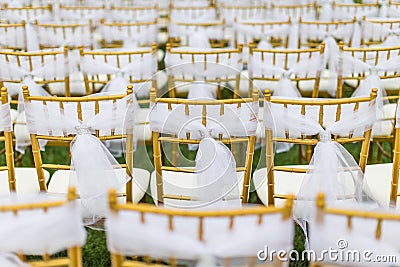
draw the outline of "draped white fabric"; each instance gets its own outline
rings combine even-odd
[[[64,250],[68,247],[81,246],[85,243],[86,237],[86,233],[81,221],[80,212],[76,202],[74,201],[59,207],[49,208],[46,212],[42,209],[28,210],[20,210],[17,215],[12,212],[0,212],[0,238],[7,242],[1,242],[0,247],[0,252],[5,253],[21,253],[31,255],[42,255],[46,253],[53,254]],[[10,205],[30,203],[37,203],[60,200],[60,198],[52,197],[44,195],[31,195],[22,197],[15,195],[0,198],[0,205]],[[1,265],[5,267],[10,265]]]
[[[236,104],[224,105],[224,114],[221,115],[221,105],[208,105],[206,110],[207,114],[207,125],[202,125],[202,106],[190,105],[172,105],[172,110],[168,110],[168,105],[163,103],[158,103],[154,105],[150,114],[150,126],[152,131],[169,134],[175,134],[181,138],[186,138],[186,134],[189,133],[191,139],[202,139],[199,145],[199,149],[196,157],[195,176],[192,193],[194,201],[193,206],[201,207],[207,205],[219,206],[224,205],[240,206],[240,199],[237,176],[236,175],[236,164],[230,150],[223,143],[213,140],[221,135],[224,139],[233,136],[246,136],[255,135],[257,124],[256,114],[258,113],[258,102],[243,104],[239,108]],[[186,116],[185,109],[188,109],[189,113]]]
[[[16,255],[12,254],[0,253],[0,264],[1,266],[14,267],[28,267],[30,266],[26,264],[21,261]]]
[[[192,76],[196,78],[196,80],[209,79],[238,75],[243,68],[242,55],[238,53],[226,53],[202,55],[193,55],[193,59],[191,54],[178,54],[166,53],[165,61],[167,74],[174,75]],[[184,52],[187,51],[196,52],[217,51],[217,49],[212,49],[212,50],[204,48],[183,47],[174,49],[174,51],[180,51]]]
[[[1,104],[0,102],[0,131],[12,131],[12,123],[10,113],[10,107],[9,103],[5,104]]]
[[[100,75],[102,74],[115,75],[103,88],[102,92],[117,93],[117,94],[125,92],[127,87],[130,83],[130,75],[136,80],[148,80],[152,79],[157,70],[158,65],[157,58],[155,54],[148,53],[146,54],[129,55],[130,59],[126,56],[121,56],[118,60],[120,67],[118,67],[116,57],[108,57],[105,63],[104,57],[100,56],[93,58],[85,55],[81,61],[81,71],[90,75]],[[140,83],[134,84],[134,92],[140,96],[148,95],[151,85],[148,81],[144,83]]]
[[[222,258],[247,258],[254,257],[258,251],[266,246],[270,249],[282,250],[287,251],[291,249],[294,232],[293,222],[289,220],[284,221],[280,215],[276,214],[263,216],[261,225],[257,223],[258,219],[256,216],[238,216],[234,218],[234,227],[229,230],[229,218],[204,218],[203,242],[198,240],[198,229],[199,219],[188,217],[173,217],[174,231],[169,231],[168,226],[168,216],[153,214],[145,214],[145,223],[140,222],[141,214],[136,212],[120,211],[118,213],[110,214],[106,223],[108,248],[111,252],[128,255],[150,255],[157,258],[173,257],[179,259],[193,260],[208,267],[215,266],[220,266]]]
[[[276,88],[278,89],[273,92],[275,96],[294,97],[301,97],[300,93],[293,82],[289,79],[294,76],[311,77],[317,77],[317,73],[322,71],[324,68],[323,62],[324,64],[323,56],[319,54],[315,56],[309,57],[309,54],[304,54],[302,58],[297,62],[298,54],[293,54],[292,57],[288,57],[288,61],[287,65],[289,69],[284,69],[284,55],[276,55],[276,65],[269,64],[272,60],[272,54],[263,54],[263,56],[257,54],[257,56],[254,55],[249,58],[249,65],[248,65],[250,77],[281,77]]]
[[[37,35],[41,45],[52,47],[62,47],[66,46],[73,47],[78,47],[80,46],[89,47],[93,45],[93,38],[90,24],[83,24],[79,26],[73,27],[62,27],[63,23],[55,21],[50,23],[60,25],[60,27],[44,27],[38,26],[36,27]]]
[[[181,38],[182,45],[185,45],[190,47],[207,48],[211,48],[209,41],[209,39],[215,39],[220,40],[224,38],[224,33],[222,27],[222,25],[206,27],[202,26],[192,25],[189,26],[176,24],[171,23],[168,28],[169,37],[177,38]]]
[[[301,115],[300,106],[296,106],[285,108],[281,105],[264,102],[264,124],[267,129],[272,129],[275,136],[281,137],[285,137],[285,132],[289,132],[290,137],[299,137],[303,134],[308,135],[314,135],[319,134],[320,140],[316,146],[306,175],[303,180],[300,190],[297,195],[297,199],[294,212],[296,218],[302,222],[307,221],[314,216],[315,206],[314,200],[317,193],[322,192],[326,195],[327,201],[330,205],[339,203],[342,201],[349,201],[362,202],[370,199],[368,193],[368,189],[363,179],[363,173],[349,152],[338,143],[331,139],[331,135],[345,136],[352,132],[354,137],[362,135],[364,131],[370,129],[375,121],[376,117],[375,105],[360,104],[359,110],[353,111],[354,105],[347,104],[342,105],[341,119],[335,123],[336,106],[324,106],[324,113],[326,116],[324,122],[325,130],[318,122],[318,115],[319,107],[306,107],[306,115]]]
[[[94,102],[82,103],[82,121],[78,119],[76,103],[64,103],[64,109],[59,109],[59,102],[48,102],[46,106],[39,102],[35,101],[31,102],[25,102],[27,125],[30,133],[57,136],[62,136],[66,134],[76,134],[75,139],[71,143],[71,169],[70,178],[75,175],[78,182],[78,187],[82,202],[82,206],[91,214],[91,218],[84,218],[86,223],[90,224],[103,217],[107,208],[107,194],[109,189],[114,188],[118,190],[129,180],[129,177],[118,178],[115,171],[121,167],[115,159],[99,139],[92,135],[95,130],[99,130],[101,135],[110,135],[113,128],[117,135],[127,131],[133,132],[134,120],[133,116],[136,105],[135,104],[133,95],[129,95],[112,103],[112,101],[102,102],[99,103],[100,111],[96,116],[94,113]]]

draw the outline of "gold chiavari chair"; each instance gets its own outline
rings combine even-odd
[[[400,216],[387,210],[368,210],[356,206],[350,207],[330,207],[323,193],[317,195],[316,206],[316,217],[309,227],[310,237],[310,249],[313,253],[314,257],[310,258],[310,266],[316,267],[329,266],[361,266],[374,265],[383,262],[388,265],[397,265],[399,258],[399,249],[397,239],[399,235],[398,230],[398,225],[400,221]],[[323,255],[325,249],[330,249],[337,252],[338,257]]]
[[[239,22],[243,20],[264,20],[267,16],[268,10],[266,4],[250,5],[230,5],[225,3],[221,3],[218,9],[220,18],[225,20],[227,26],[232,26],[235,21]],[[233,37],[233,32],[232,35]]]
[[[25,25],[25,21],[23,21],[19,23],[0,23],[0,33],[3,38],[1,42],[0,40],[0,47],[3,49],[26,51],[27,50],[26,35]]]
[[[248,202],[251,171],[254,152],[255,134],[257,126],[256,116],[258,107],[258,92],[254,92],[251,98],[230,99],[216,100],[165,98],[156,98],[155,90],[151,90],[150,97],[152,109],[150,116],[150,126],[152,130],[154,160],[155,168],[151,178],[151,190],[154,201],[174,205],[174,203],[183,204],[191,200],[191,184],[197,174],[190,161],[177,162],[177,160],[182,153],[172,146],[170,157],[162,148],[172,145],[191,145],[200,144],[203,138],[194,136],[197,132],[191,135],[193,129],[185,128],[190,121],[184,121],[180,126],[178,118],[193,119],[192,123],[197,122],[199,127],[212,127],[216,124],[223,128],[224,133],[218,133],[218,138],[209,136],[217,141],[230,146],[236,165],[235,172],[238,180],[234,187],[238,189],[242,203]],[[229,132],[229,125],[233,127],[239,126],[245,133],[236,134]],[[172,122],[177,126],[170,131],[167,124]],[[232,110],[237,110],[237,114],[230,119],[226,119],[231,115]],[[240,152],[246,155],[245,160],[239,160]],[[234,151],[242,143],[244,151]],[[166,116],[165,121],[161,122],[157,116]],[[236,177],[228,177],[234,180]],[[167,162],[171,162],[170,167]]]
[[[212,6],[214,5],[214,1],[212,0],[188,0],[190,1],[184,0],[171,0],[170,3],[174,6],[180,7],[185,6]]]
[[[92,6],[80,5],[66,5],[60,4],[59,9],[59,16],[64,20],[70,21],[81,22],[81,23],[85,21],[91,20],[95,26],[102,19],[104,19],[105,13],[106,8],[104,4],[99,6],[97,5]]]
[[[101,20],[98,29],[101,35],[101,39],[100,42],[103,48],[111,48],[132,47],[148,47],[157,42],[158,28],[157,19],[151,21],[129,22],[115,22],[117,21],[110,22]]]
[[[284,207],[252,207],[240,209],[218,210],[187,210],[167,209],[144,204],[132,205],[128,204],[122,205],[117,203],[115,192],[111,191],[109,195],[109,200],[111,215],[107,222],[107,242],[111,257],[113,267],[132,266],[171,266],[192,265],[200,262],[207,266],[213,266],[217,261],[219,266],[280,266],[281,262],[277,257],[273,260],[263,261],[257,260],[257,253],[256,244],[260,241],[271,249],[277,249],[290,250],[293,237],[293,223],[290,221],[293,201],[289,199]],[[165,244],[170,244],[177,240],[177,246],[168,251],[161,247]],[[240,248],[240,252],[231,249],[229,253],[223,252],[220,247],[231,248]],[[242,239],[254,241],[249,245],[240,245]],[[275,231],[280,233],[276,235],[271,235],[272,224]],[[201,258],[197,253],[202,253],[209,256]],[[190,247],[193,252],[188,252],[186,248]],[[149,238],[150,233],[155,234],[153,238]],[[124,229],[129,226],[124,233],[120,230]],[[263,227],[268,230],[259,230]],[[229,238],[230,242],[224,239]],[[157,234],[153,231],[157,229]]]
[[[190,46],[191,42],[191,38],[195,38],[199,39],[199,35],[204,38],[208,41],[207,45],[213,48],[223,48],[227,46],[228,42],[225,38],[225,24],[224,19],[220,21],[208,21],[196,22],[174,21],[169,22],[168,31],[169,36],[168,41],[171,47],[186,46]],[[200,42],[199,44],[194,44],[199,47],[201,44]]]
[[[391,34],[395,34],[395,31],[400,29],[400,19],[396,18],[371,18],[363,17],[363,33],[362,37],[361,44],[369,46],[378,45],[382,44]],[[400,33],[396,34],[399,36]]]
[[[379,12],[380,5],[378,1],[377,1],[373,3],[342,3],[333,1],[332,6],[333,12],[337,12],[335,13],[339,14],[355,16],[361,18],[362,16],[371,17],[376,17],[378,12]]]
[[[166,75],[162,72],[158,73],[157,52],[157,47],[154,43],[151,48],[139,48],[125,49],[120,51],[103,49],[99,50],[90,50],[80,49],[81,63],[81,70],[83,71],[85,86],[87,94],[98,92],[102,88],[111,93],[120,93],[116,89],[122,90],[124,88],[111,88],[114,79],[121,75],[127,80],[125,82],[133,85],[136,97],[139,98],[139,103],[142,107],[137,113],[135,120],[136,124],[135,131],[135,136],[137,140],[151,142],[151,133],[148,122],[148,117],[150,110],[148,107],[149,103],[149,98],[150,88],[160,88],[157,86],[160,81],[161,86],[165,85],[167,81]],[[90,69],[97,63],[101,67],[98,69]]]
[[[2,121],[0,124],[2,127],[2,136],[0,137],[0,141],[4,143],[5,161],[6,164],[0,167],[0,195],[8,194],[10,192],[16,192],[19,194],[34,193],[39,192],[39,184],[35,169],[26,167],[22,168],[15,168],[14,158],[13,137],[12,125],[6,125],[12,122],[10,111],[10,107],[5,106],[9,103],[7,90],[4,86],[1,89],[1,109]],[[49,180],[49,173],[46,171],[44,174],[45,183]]]
[[[190,48],[184,47],[180,48],[171,48],[171,44],[167,44],[166,49],[166,58],[165,60],[168,77],[168,92],[170,97],[175,97],[184,94],[188,91],[191,84],[197,81],[203,81],[212,84],[216,89],[217,98],[221,98],[221,93],[227,83],[234,80],[233,96],[238,98],[239,94],[240,71],[242,70],[242,46],[235,48],[214,49],[206,48]],[[205,76],[206,71],[210,72],[210,69],[214,69],[214,71]]]
[[[342,57],[339,61],[338,90],[337,88],[338,97],[342,97],[344,93],[343,90],[345,84],[346,84],[353,88],[360,88],[365,79],[369,78],[373,75],[377,75],[379,79],[380,84],[374,86],[380,86],[389,95],[399,95],[400,89],[399,81],[400,73],[396,70],[392,70],[388,61],[396,62],[399,57],[400,60],[400,46],[392,47],[377,47],[357,48],[345,47],[341,44],[339,45]],[[378,148],[378,155],[377,159],[379,163],[383,154],[386,154],[381,146],[382,142],[386,142],[393,143],[393,127],[390,121],[394,116],[396,104],[386,103],[385,104],[382,99],[382,117],[386,119],[386,123],[374,126],[373,137],[373,143],[377,144]],[[350,57],[354,58],[360,62],[370,66],[360,71],[355,68],[353,73],[340,74],[342,68],[346,68],[350,64],[355,64],[346,62],[346,58]]]
[[[120,6],[112,4],[108,12],[107,16],[107,20],[124,21],[153,21],[158,18],[158,6],[157,4],[145,6]]]
[[[217,20],[217,12],[215,6],[174,6],[172,3],[169,8],[169,21],[183,21],[192,22],[196,21],[199,22],[204,21]]]
[[[249,74],[249,88],[248,94],[252,91],[255,85],[260,90],[268,89],[272,91],[277,95],[287,95],[284,90],[290,90],[287,88],[275,88],[285,74],[293,83],[299,92],[303,95],[310,95],[313,97],[318,97],[320,84],[321,74],[323,66],[321,61],[325,48],[324,44],[316,48],[300,49],[263,49],[257,48],[252,44],[250,44],[250,55],[248,64]],[[293,69],[296,66],[300,66],[302,63],[307,65]],[[314,64],[309,63],[314,61]],[[305,69],[311,67],[311,69]]]
[[[27,22],[27,21],[31,21],[35,19],[46,18],[48,18],[52,16],[52,12],[53,10],[52,5],[40,6],[33,6],[13,7],[9,7],[6,3],[0,10],[1,14],[2,12],[2,17],[6,19],[6,21],[15,22],[18,20],[22,21],[23,20]]]
[[[265,128],[266,150],[266,168],[256,170],[253,175],[253,181],[259,197],[262,202],[266,205],[282,205],[281,201],[291,194],[297,195],[302,185],[308,166],[303,165],[275,166],[274,143],[281,144],[279,143],[298,144],[312,146],[317,145],[321,138],[322,132],[315,135],[308,135],[304,133],[305,129],[285,129],[286,132],[274,132],[273,126],[279,129],[279,123],[282,123],[274,112],[281,109],[293,114],[299,114],[299,119],[304,116],[316,125],[318,124],[324,129],[336,122],[346,118],[351,112],[366,111],[366,105],[368,105],[368,110],[375,102],[377,94],[377,90],[373,89],[370,96],[366,97],[335,99],[323,99],[319,98],[311,99],[300,99],[271,97],[271,93],[267,90],[265,93],[265,99],[264,110],[266,105],[270,106],[267,113],[264,111],[264,124]],[[354,130],[350,130],[346,133],[342,133],[341,136],[330,134],[332,140],[341,144],[356,142],[361,143],[361,150],[358,165],[363,173],[366,167],[369,150],[371,131],[366,125],[362,132],[354,136]],[[266,114],[270,120],[266,122]],[[337,155],[325,155],[333,157]]]
[[[86,235],[85,230],[80,219],[79,209],[75,206],[75,201],[77,197],[74,187],[69,187],[66,200],[58,198],[50,199],[37,197],[37,200],[33,197],[25,199],[21,198],[15,196],[14,203],[1,198],[0,212],[2,231],[0,231],[2,238],[10,237],[10,233],[5,231],[12,231],[12,240],[1,245],[2,253],[15,253],[23,263],[29,266],[43,266],[54,267],[58,266],[81,267],[83,263],[81,247],[85,244]],[[58,223],[57,229],[47,229],[49,222]],[[26,221],[31,221],[36,223],[28,227],[18,229],[16,228],[26,226]],[[11,266],[22,266],[14,259],[10,261]],[[64,238],[64,240],[50,240],[51,238]],[[66,255],[56,252],[61,252],[66,250]],[[25,240],[29,237],[38,240]],[[52,235],[46,234],[50,230]],[[68,234],[68,240],[65,239]],[[31,242],[35,242],[33,246]]]
[[[301,17],[315,18],[317,14],[317,6],[315,2],[308,3],[294,4],[288,4],[276,3],[272,2],[271,5],[271,11],[274,18],[290,18],[294,21],[298,20]]]
[[[91,21],[83,22],[72,23],[68,22],[43,22],[35,21],[34,26],[36,28],[37,32],[39,47],[41,49],[57,48],[59,47],[68,46],[69,49],[77,49],[78,47],[82,47],[93,48],[93,26]]]
[[[304,19],[300,17],[299,22],[299,30],[300,34],[299,38],[298,47],[315,47],[320,45],[324,40],[328,36],[332,36],[338,43],[343,42],[345,46],[351,46],[352,36],[356,21],[356,18],[349,20],[321,21],[317,20],[310,20]]]
[[[65,193],[68,185],[78,186],[77,191],[81,191],[81,186],[85,177],[79,177],[78,166],[71,170],[71,165],[74,160],[73,148],[73,142],[78,136],[87,134],[96,137],[97,141],[123,141],[119,147],[125,152],[125,163],[118,166],[112,165],[112,170],[92,169],[99,167],[98,164],[111,164],[110,160],[104,161],[108,157],[114,157],[106,154],[99,162],[94,162],[90,170],[83,171],[87,179],[91,172],[101,170],[96,174],[105,175],[110,179],[115,176],[115,179],[124,180],[128,179],[122,188],[117,188],[125,198],[127,202],[139,202],[146,191],[150,175],[148,171],[140,168],[133,168],[133,132],[129,128],[131,122],[126,114],[131,114],[134,103],[132,98],[125,98],[133,93],[132,86],[128,86],[127,92],[122,94],[76,97],[31,96],[26,85],[23,89],[26,112],[29,117],[27,121],[31,140],[35,166],[39,179],[40,189],[47,192],[61,194]],[[72,162],[59,164],[55,163],[44,163],[46,151],[41,152],[41,145],[40,140],[45,140],[52,143],[71,144],[71,154]],[[68,120],[76,126],[60,125],[53,121],[41,121],[41,116],[61,116],[60,120]],[[47,187],[43,175],[46,169],[55,170]],[[107,115],[111,110],[114,115],[110,117]],[[108,182],[98,180],[99,185]],[[98,155],[94,155],[82,160],[87,160]],[[81,152],[76,156],[83,156]],[[49,130],[43,130],[44,126]],[[90,123],[95,124],[90,127]],[[100,154],[105,153],[96,151]],[[77,166],[78,162],[73,163]],[[52,108],[51,113],[48,111]]]

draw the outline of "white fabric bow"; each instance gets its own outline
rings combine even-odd
[[[199,145],[199,149],[196,157],[195,174],[192,197],[195,201],[192,206],[199,207],[213,205],[227,205],[240,206],[240,197],[236,172],[236,163],[230,150],[221,142],[215,141],[221,134],[224,139],[230,136],[247,136],[254,135],[256,130],[257,124],[256,116],[258,109],[258,102],[244,104],[239,108],[235,105],[224,105],[224,114],[220,116],[220,106],[207,106],[207,125],[202,125],[202,106],[189,106],[189,114],[185,115],[185,105],[172,105],[172,110],[169,110],[167,104],[161,103],[155,104],[152,109],[150,115],[150,126],[153,131],[161,133],[174,134],[181,138],[187,138],[186,134],[189,133],[191,139],[202,139]]]
[[[215,39],[220,40],[224,38],[224,33],[222,29],[217,26],[213,27],[193,26],[189,26],[173,24],[171,23],[168,28],[169,36],[174,38],[181,37],[188,38],[188,43],[186,44],[190,47],[207,48],[211,48],[210,44],[209,39]]]
[[[283,137],[287,131],[291,137],[299,137],[302,135],[314,135],[319,134],[320,140],[316,146],[308,169],[298,193],[294,211],[296,220],[297,218],[303,227],[306,227],[304,223],[310,220],[315,214],[315,198],[318,193],[323,192],[327,200],[331,205],[345,200],[349,201],[362,202],[370,199],[366,185],[363,179],[363,174],[360,168],[351,155],[343,146],[331,139],[331,135],[345,136],[352,132],[354,137],[363,135],[364,131],[372,128],[372,126],[376,119],[375,105],[360,104],[358,111],[353,111],[354,105],[342,105],[341,119],[328,125],[325,129],[318,123],[318,113],[319,107],[306,107],[306,116],[301,114],[300,107],[293,107],[285,108],[281,105],[273,104],[269,102],[264,102],[264,126],[268,129],[273,130],[275,136]],[[329,119],[335,121],[336,106],[324,107],[325,120],[324,123],[329,123]]]
[[[264,77],[281,76],[274,92],[274,96],[293,97],[301,97],[300,92],[290,79],[292,75],[300,75],[305,76],[311,73],[315,73],[310,75],[316,75],[319,70],[320,72],[324,69],[323,62],[323,57],[319,55],[308,58],[300,59],[300,61],[293,64],[290,64],[294,61],[297,61],[297,58],[293,57],[289,57],[289,64],[288,62],[289,69],[287,70],[278,65],[283,65],[283,60],[281,64],[273,65],[265,64],[265,62],[272,62],[272,60],[265,59],[266,55],[264,55],[264,61],[260,57],[256,57],[253,55],[250,59],[251,63],[248,67],[250,76],[255,77]]]
[[[94,102],[90,102],[82,104],[82,122],[77,117],[76,108],[76,104],[70,103],[65,103],[62,111],[57,102],[48,102],[45,107],[42,103],[34,102],[25,102],[27,125],[30,133],[60,136],[67,134],[77,134],[71,144],[71,166],[70,179],[76,177],[82,205],[89,214],[88,218],[84,218],[86,224],[91,224],[104,217],[107,206],[107,194],[110,188],[120,190],[130,177],[117,177],[116,170],[121,168],[117,161],[99,139],[92,135],[97,130],[104,134],[111,134],[111,129],[114,129],[116,134],[133,131],[134,123],[133,117],[135,106],[133,95],[129,95],[113,103],[109,102],[104,103],[100,103],[100,111],[96,116],[94,113]]]

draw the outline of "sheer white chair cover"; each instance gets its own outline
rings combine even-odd
[[[376,202],[371,199],[366,183],[363,178],[363,173],[351,154],[341,145],[331,138],[332,135],[347,136],[352,132],[354,137],[362,136],[365,130],[371,129],[376,119],[376,110],[375,101],[373,105],[360,104],[360,108],[354,112],[354,105],[342,105],[341,119],[335,123],[335,118],[336,106],[324,107],[324,114],[326,114],[324,124],[325,130],[318,122],[318,111],[319,107],[314,107],[317,110],[312,110],[313,107],[306,108],[306,115],[302,115],[300,111],[300,106],[284,108],[282,105],[275,104],[265,101],[264,104],[264,125],[266,129],[273,130],[275,136],[283,138],[288,131],[291,137],[300,137],[302,134],[307,135],[314,135],[319,134],[320,140],[316,146],[309,166],[297,196],[294,209],[294,215],[304,229],[308,221],[315,216],[315,198],[318,193],[323,192],[329,205],[336,205],[344,201],[362,203],[366,201]]]
[[[5,27],[7,28],[0,27],[0,35],[4,37],[0,40],[0,47],[3,48],[14,47],[18,48],[27,49],[26,44],[27,46],[26,39],[26,27],[14,27],[16,28],[10,27]]]
[[[110,57],[108,58],[108,62],[105,62],[104,58],[99,56],[100,57],[93,58],[86,56],[81,60],[80,69],[85,73],[92,75],[100,75],[105,74],[115,76],[103,87],[102,92],[117,94],[124,93],[127,87],[130,83],[130,76],[138,80],[148,80],[152,79],[156,72],[158,67],[157,56],[149,53],[147,54],[130,55],[131,59],[131,62],[124,62],[122,56],[120,60],[120,67],[117,67],[117,63],[115,59]],[[148,96],[151,85],[148,81],[143,83],[134,83],[134,92],[139,96]],[[127,60],[126,56],[125,60]]]
[[[35,16],[34,17],[24,16],[20,14],[16,14],[15,12],[2,12],[2,17],[11,22],[20,23],[21,21],[25,21],[26,45],[27,51],[35,51],[39,50],[39,42],[37,33],[34,24],[35,20],[49,20],[52,18],[52,14],[50,12]]]
[[[41,58],[35,58],[32,60],[33,70],[29,71],[29,61],[21,62],[21,67],[15,61],[6,62],[0,62],[0,78],[6,80],[10,79],[13,80],[22,80],[21,87],[25,85],[28,86],[31,95],[38,96],[47,96],[50,94],[34,81],[36,79],[46,79],[46,80],[58,78],[64,79],[68,74],[69,70],[68,61],[62,53],[54,57],[43,57],[43,63]],[[17,123],[24,123],[23,115],[24,111],[22,88],[18,93],[18,112]],[[19,135],[16,141],[16,152],[24,153],[26,147],[30,145],[30,140],[21,140]]]
[[[71,143],[71,167],[70,178],[75,176],[78,183],[78,188],[82,205],[90,216],[89,218],[84,218],[85,224],[91,224],[104,217],[107,206],[107,194],[110,188],[120,190],[131,177],[118,177],[116,174],[117,169],[122,169],[116,160],[100,140],[96,137],[92,135],[96,130],[100,130],[100,134],[110,135],[113,128],[116,134],[133,131],[134,123],[133,113],[137,104],[133,95],[129,95],[113,103],[109,102],[100,102],[100,111],[96,116],[94,113],[94,102],[82,103],[82,121],[78,119],[76,103],[64,103],[64,109],[60,109],[58,102],[48,102],[46,106],[37,101],[29,102],[25,102],[26,116],[28,129],[31,134],[40,134],[56,136],[63,136],[66,134],[76,134],[75,138]]]
[[[181,45],[185,46],[203,48],[211,48],[209,40],[210,39],[222,40],[224,37],[224,33],[222,25],[206,27],[202,26],[192,25],[189,26],[185,25],[181,25],[170,23],[168,29],[169,37],[177,38],[181,38]]]
[[[6,131],[12,131],[12,122],[10,112],[10,105],[9,103],[5,104],[1,104],[0,102],[0,119],[1,117],[0,124],[0,130],[1,132]]]
[[[246,136],[255,135],[257,124],[256,114],[258,113],[258,102],[242,104],[238,109],[237,104],[224,105],[224,115],[220,114],[220,105],[211,105],[207,106],[207,125],[202,125],[202,106],[189,105],[189,115],[185,114],[185,105],[172,105],[172,110],[168,110],[168,105],[164,103],[158,103],[153,106],[150,115],[150,126],[152,131],[167,134],[175,134],[181,138],[186,138],[186,134],[189,133],[191,139],[202,139],[199,145],[199,149],[196,156],[195,175],[192,193],[192,198],[195,200],[190,203],[193,207],[216,206],[224,205],[233,206],[240,206],[241,204],[236,171],[236,163],[230,150],[221,142],[214,140],[221,134],[223,138],[227,138],[231,136]]]
[[[193,7],[192,9],[176,9],[172,8],[169,13],[171,22],[172,21],[182,21],[199,22],[216,20],[217,18],[217,13],[215,9],[206,9]]]
[[[265,64],[273,61],[267,58],[272,58],[272,54],[265,54],[262,56],[253,54],[249,59],[248,68],[250,77],[281,77],[276,87],[277,90],[273,91],[274,96],[293,97],[302,97],[297,87],[293,83],[290,78],[297,75],[305,77],[311,73],[316,77],[316,72],[321,72],[324,68],[324,59],[322,55],[312,56],[310,59],[308,54],[297,62],[298,54],[293,54],[293,56],[288,58],[288,63],[289,69],[285,70],[284,65],[283,56],[277,59],[276,65]]]
[[[15,254],[4,253],[0,253],[0,264],[1,266],[14,267],[28,267],[30,266],[20,260]]]
[[[12,212],[0,212],[0,235],[1,239],[8,242],[1,242],[0,247],[1,253],[21,253],[29,255],[42,255],[46,253],[53,254],[64,250],[69,247],[85,245],[86,237],[86,232],[82,224],[79,208],[75,200],[58,207],[50,208],[45,212],[43,209],[27,210],[18,211],[17,215]],[[12,195],[0,198],[0,205],[11,205],[31,203],[39,203],[51,201],[59,201],[61,197],[56,197],[43,194],[41,195],[28,195],[23,197],[12,194]],[[10,265],[1,265],[5,267]]]
[[[373,46],[384,47],[389,47],[398,46],[400,43],[400,29],[396,28],[390,29],[388,25],[383,25],[376,23],[370,23],[366,21],[363,26],[364,27],[363,32],[363,38],[367,40],[386,40],[382,43],[377,45],[373,45]]]
[[[172,257],[178,259],[197,261],[198,266],[204,267],[221,266],[224,257],[233,259],[254,257],[258,251],[266,246],[271,249],[289,251],[293,245],[294,229],[292,220],[283,220],[281,215],[264,215],[261,224],[257,224],[258,216],[236,216],[233,229],[229,230],[229,218],[204,218],[203,241],[199,241],[197,226],[199,222],[199,218],[183,217],[174,217],[173,221],[174,227],[173,231],[168,230],[168,216],[153,214],[145,214],[145,223],[140,222],[141,214],[137,212],[119,211],[110,215],[106,222],[107,238],[107,246],[110,252],[126,255],[149,255],[155,258],[165,258]]]

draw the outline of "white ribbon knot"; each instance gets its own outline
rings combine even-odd
[[[331,134],[328,132],[323,131],[325,132],[320,132],[320,139],[319,141],[324,143],[329,142],[330,142],[332,141]]]
[[[92,134],[92,132],[93,132],[91,127],[84,125],[78,125],[80,126],[75,126],[76,133],[79,135],[85,135]]]

